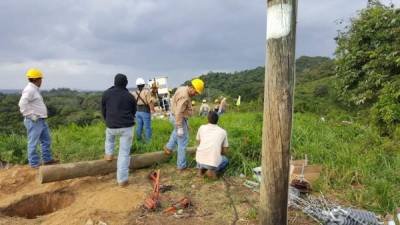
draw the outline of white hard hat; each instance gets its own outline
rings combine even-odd
[[[143,78],[137,78],[136,80],[136,84],[137,86],[144,85],[145,85],[145,82]]]

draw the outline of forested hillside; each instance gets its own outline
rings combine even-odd
[[[101,93],[95,92],[83,92],[73,91],[69,89],[56,89],[42,92],[48,111],[49,118],[48,120],[50,127],[54,128],[56,127],[73,123],[79,125],[89,125],[101,119],[100,106]],[[0,134],[9,134],[13,133],[18,134],[25,134],[26,132],[22,122],[22,117],[19,111],[18,102],[21,94],[0,94]]]
[[[207,90],[202,97],[210,97],[212,98],[221,95],[227,95],[233,98],[240,95],[244,101],[250,101],[263,97],[264,81],[264,77],[265,71],[264,67],[258,67],[254,69],[231,73],[215,72],[210,72],[199,77],[205,81],[207,88]],[[325,57],[315,57],[301,56],[296,61],[296,73],[297,85],[301,85],[303,82],[315,80],[334,75],[334,62],[332,59]]]
[[[64,88],[42,92],[46,104],[48,108],[50,127],[56,127],[73,123],[80,125],[89,125],[101,120],[100,108],[101,92],[79,92]],[[297,77],[296,98],[299,97],[296,106],[296,110],[301,112],[313,110],[318,111],[316,107],[320,104],[326,104],[320,99],[313,99],[314,95],[318,97],[326,97],[332,88],[331,79],[334,68],[333,60],[325,57],[312,57],[302,56],[297,61]],[[200,96],[198,99],[205,97],[210,99],[222,95],[227,95],[232,99],[241,94],[244,103],[255,102],[260,101],[263,95],[264,75],[264,67],[256,67],[258,68],[232,73],[215,73],[211,72],[200,77],[205,80],[207,88],[205,92],[206,96]],[[7,134],[14,133],[21,134],[26,133],[22,123],[22,117],[19,112],[18,103],[21,94],[0,94],[0,134]],[[259,107],[255,107],[248,111],[262,110],[262,104],[254,103]]]

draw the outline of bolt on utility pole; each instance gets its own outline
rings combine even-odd
[[[259,213],[260,225],[287,225],[287,218],[289,170],[289,164],[291,140],[293,104],[295,77],[295,53],[297,0],[267,0],[267,26],[266,43],[267,47],[265,79],[263,129],[262,140],[262,178],[260,194],[260,208]]]

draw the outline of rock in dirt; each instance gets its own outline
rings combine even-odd
[[[85,225],[94,225],[94,223],[92,219],[88,219]]]

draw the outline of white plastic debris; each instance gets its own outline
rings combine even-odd
[[[261,167],[255,167],[257,168],[253,168],[253,174],[254,172],[253,178],[259,182],[260,184],[261,182],[262,175],[261,172]]]

